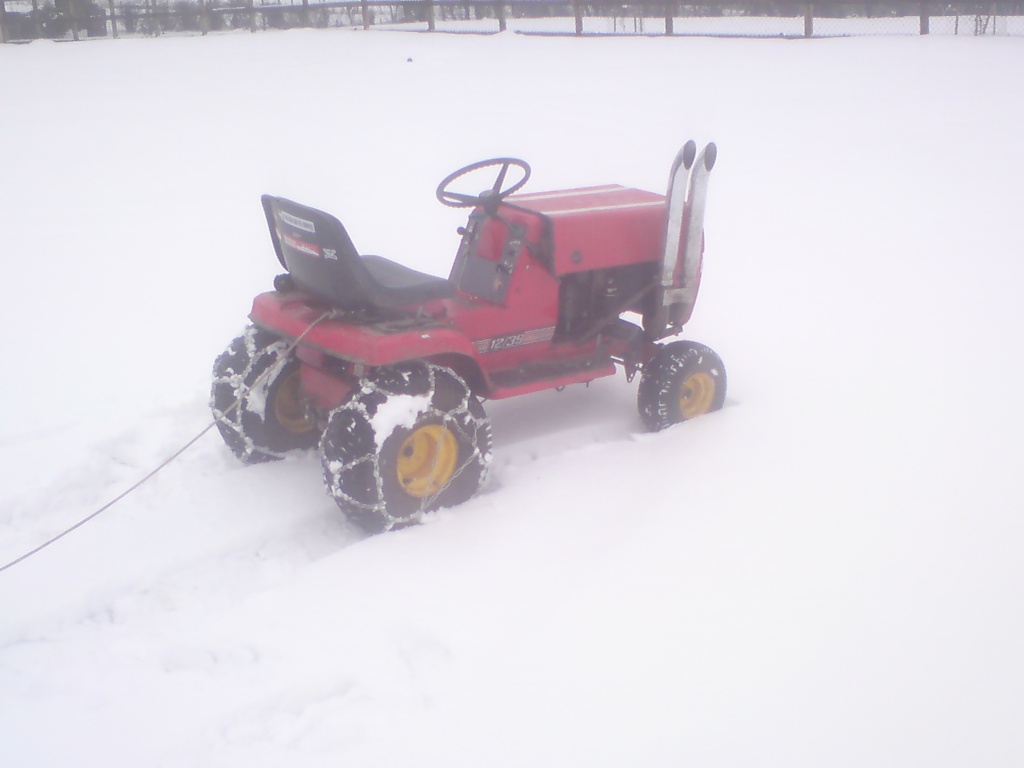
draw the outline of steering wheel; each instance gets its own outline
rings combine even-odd
[[[520,189],[525,185],[531,174],[530,166],[524,161],[516,158],[493,158],[468,165],[453,172],[440,182],[436,191],[437,200],[448,207],[463,208],[481,206],[493,214],[500,202]],[[476,195],[456,192],[449,189],[452,183],[464,176],[488,167],[499,167],[496,179],[490,189]],[[523,174],[522,178],[507,188],[503,188],[508,172],[512,168],[518,168]]]

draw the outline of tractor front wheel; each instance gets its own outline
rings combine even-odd
[[[660,431],[672,425],[721,408],[724,402],[727,382],[725,368],[721,358],[707,346],[693,342],[677,341],[662,346],[652,360],[645,365],[638,391],[638,411],[645,426],[652,431]]]
[[[313,448],[318,444],[319,432],[315,420],[311,418],[301,397],[298,360],[284,356],[288,348],[287,342],[255,326],[249,326],[217,359],[214,366],[211,405],[217,428],[231,451],[243,462],[249,464],[277,460],[292,452]]]
[[[481,405],[461,377],[452,370],[429,363],[418,362],[377,369],[348,401],[331,412],[321,442],[322,467],[327,490],[347,517],[363,529],[373,533],[404,527],[418,522],[426,511],[460,504],[475,494],[485,481],[491,458],[491,435],[489,422]]]

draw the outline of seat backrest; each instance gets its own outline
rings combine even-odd
[[[329,214],[284,198],[264,194],[261,199],[278,259],[288,271],[298,288],[336,306],[348,309],[368,308],[374,304],[375,284],[341,222]]]

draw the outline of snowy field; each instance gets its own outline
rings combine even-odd
[[[710,191],[703,290],[687,336],[714,346],[727,363],[730,389],[724,410],[656,435],[641,434],[633,386],[622,378],[486,405],[494,423],[495,467],[484,494],[415,528],[369,538],[347,526],[323,490],[317,456],[243,468],[212,433],[139,491],[42,553],[0,574],[0,765],[11,768],[530,766],[801,767],[1011,766],[1024,764],[1024,411],[1021,406],[1024,267],[1021,39],[954,37],[811,40],[593,39],[312,31],[0,47],[4,359],[0,410],[0,566],[90,514],[206,426],[210,366],[277,271],[258,196],[281,193],[338,214],[361,249],[446,275],[463,215],[435,203],[434,185],[452,169],[486,156],[520,155],[535,168],[528,191],[613,182],[663,191],[673,153],[690,136],[721,148]]]

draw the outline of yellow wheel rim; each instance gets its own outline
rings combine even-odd
[[[689,419],[707,413],[711,410],[715,398],[716,386],[714,378],[707,372],[699,371],[686,378],[682,385],[679,400],[680,411],[684,419]]]
[[[288,432],[294,434],[303,434],[312,431],[316,426],[308,417],[301,395],[301,379],[299,371],[295,370],[279,383],[274,394],[273,405],[274,416],[279,424]]]
[[[454,435],[442,425],[425,425],[415,430],[403,443],[399,449],[397,463],[397,476],[399,484],[408,495],[418,498],[422,498],[438,494],[454,477],[458,456],[458,444]]]

